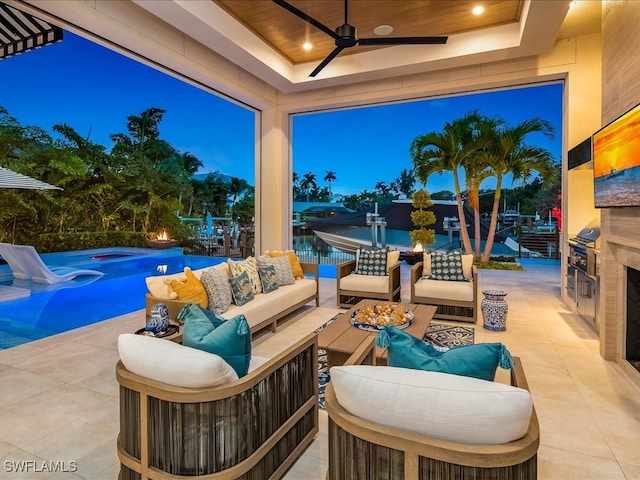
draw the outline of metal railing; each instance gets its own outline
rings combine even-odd
[[[316,263],[320,265],[337,265],[342,262],[354,259],[356,255],[336,250],[328,251],[319,251],[311,249],[295,249],[296,254],[300,262],[307,263]]]

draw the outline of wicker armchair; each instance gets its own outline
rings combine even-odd
[[[151,380],[132,373],[120,361],[116,368],[116,376],[120,386],[120,431],[117,448],[121,466],[119,480],[169,479],[199,477],[210,479],[279,479],[313,440],[318,431],[317,368],[317,334],[312,334],[293,345],[282,353],[236,381],[222,386],[194,389],[176,387]]]
[[[360,275],[353,273],[356,269],[356,259],[339,263],[337,270],[337,305],[343,307],[350,308],[364,298],[369,299],[378,299],[392,302],[396,302],[400,301],[400,291],[401,287],[400,274],[400,262],[397,262],[388,268],[388,275],[379,277],[368,275]]]
[[[333,386],[329,383],[325,391],[325,404],[329,419],[329,465],[326,480],[347,480],[355,478],[367,478],[379,480],[392,480],[400,478],[407,480],[460,480],[509,479],[532,480],[537,478],[537,452],[539,444],[539,427],[534,409],[526,435],[520,439],[505,444],[479,445],[457,443],[385,426],[368,421],[349,413],[338,403]],[[516,356],[511,374],[511,385],[529,389],[520,360]],[[354,364],[352,356],[346,364]]]

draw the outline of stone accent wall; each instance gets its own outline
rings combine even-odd
[[[625,318],[625,264],[639,269],[640,263],[640,208],[620,208],[616,209],[602,209],[601,214],[601,274],[599,317],[600,327],[600,350],[603,357],[608,360],[617,361],[634,379],[640,386],[640,375],[623,360],[623,333]],[[640,65],[637,54],[640,49],[640,2],[633,0],[610,0],[603,2],[602,33],[602,125],[607,124],[640,102]]]

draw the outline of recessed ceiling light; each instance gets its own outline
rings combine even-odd
[[[392,27],[388,25],[382,25],[375,27],[373,31],[376,35],[382,36],[387,35],[393,32],[393,27]]]
[[[484,7],[479,5],[473,8],[472,13],[475,15],[479,15],[483,13],[484,13]]]
[[[307,51],[311,50],[312,46],[310,42],[306,42],[303,44],[303,48],[306,52]]]

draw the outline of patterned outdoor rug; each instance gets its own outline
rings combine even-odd
[[[437,347],[444,348],[448,348],[465,345],[469,345],[474,343],[474,328],[455,325],[449,325],[430,323],[427,332],[424,337],[424,340],[431,343]],[[327,367],[327,355],[325,350],[319,348],[318,353],[318,386],[319,408],[325,410],[324,401],[324,393],[326,385],[330,380],[329,373]],[[317,333],[342,314],[338,314],[331,319],[316,330]]]

